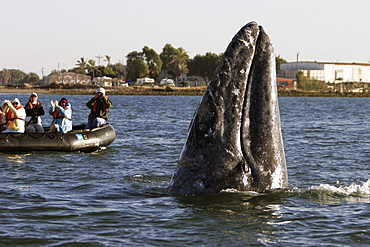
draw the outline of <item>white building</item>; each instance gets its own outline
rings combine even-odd
[[[101,77],[94,77],[92,81],[92,84],[97,85],[104,87],[108,87],[113,86],[113,81],[112,83],[113,79],[110,77],[103,76]]]
[[[72,72],[66,72],[64,73],[54,74],[47,77],[46,78],[44,84],[48,85],[53,83],[58,84],[64,84],[62,85],[69,84],[82,84],[87,85],[91,84],[91,80],[90,76],[79,74]]]
[[[279,76],[282,77],[292,79],[296,79],[297,72],[301,71],[303,75],[311,79],[322,81],[328,84],[351,83],[370,84],[370,63],[336,63],[314,62],[293,62],[287,63],[280,64],[280,69],[278,72]]]

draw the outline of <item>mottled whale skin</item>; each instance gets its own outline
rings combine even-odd
[[[189,128],[187,139],[179,159],[178,165],[167,189],[167,193],[172,194],[207,195],[214,194],[227,189],[235,189],[239,191],[247,191],[264,192],[287,187],[288,179],[284,149],[281,130],[276,83],[275,58],[272,43],[262,27],[255,22],[250,22],[242,28],[232,39],[216,72],[215,79],[211,81],[195,113]]]

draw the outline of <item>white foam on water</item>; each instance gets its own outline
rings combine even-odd
[[[366,181],[361,184],[352,183],[352,184],[347,186],[343,185],[336,186],[327,184],[321,184],[318,186],[312,186],[308,189],[313,190],[323,191],[347,195],[366,196],[370,196],[370,180]],[[337,184],[339,183],[338,181]]]

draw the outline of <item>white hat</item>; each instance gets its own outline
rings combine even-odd
[[[38,97],[37,93],[33,92],[30,96],[31,97]]]
[[[105,89],[101,87],[97,89],[96,92],[97,93],[101,93],[105,94]]]
[[[18,98],[14,98],[14,101],[13,99],[12,103],[17,102],[19,105],[20,103],[20,102]]]

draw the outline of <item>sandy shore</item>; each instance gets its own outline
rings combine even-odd
[[[206,87],[194,87],[190,88],[176,87],[154,87],[136,86],[131,87],[105,87],[107,95],[202,95],[206,89]],[[39,94],[49,94],[72,95],[87,95],[94,94],[96,88],[92,88],[62,89],[64,88],[58,89],[34,88],[9,88],[2,86],[0,88],[0,93],[30,93],[35,92]]]
[[[50,94],[52,93],[48,90],[40,89],[16,89],[6,88],[2,87],[4,88],[0,88],[0,93],[30,93],[35,92],[39,94]]]

